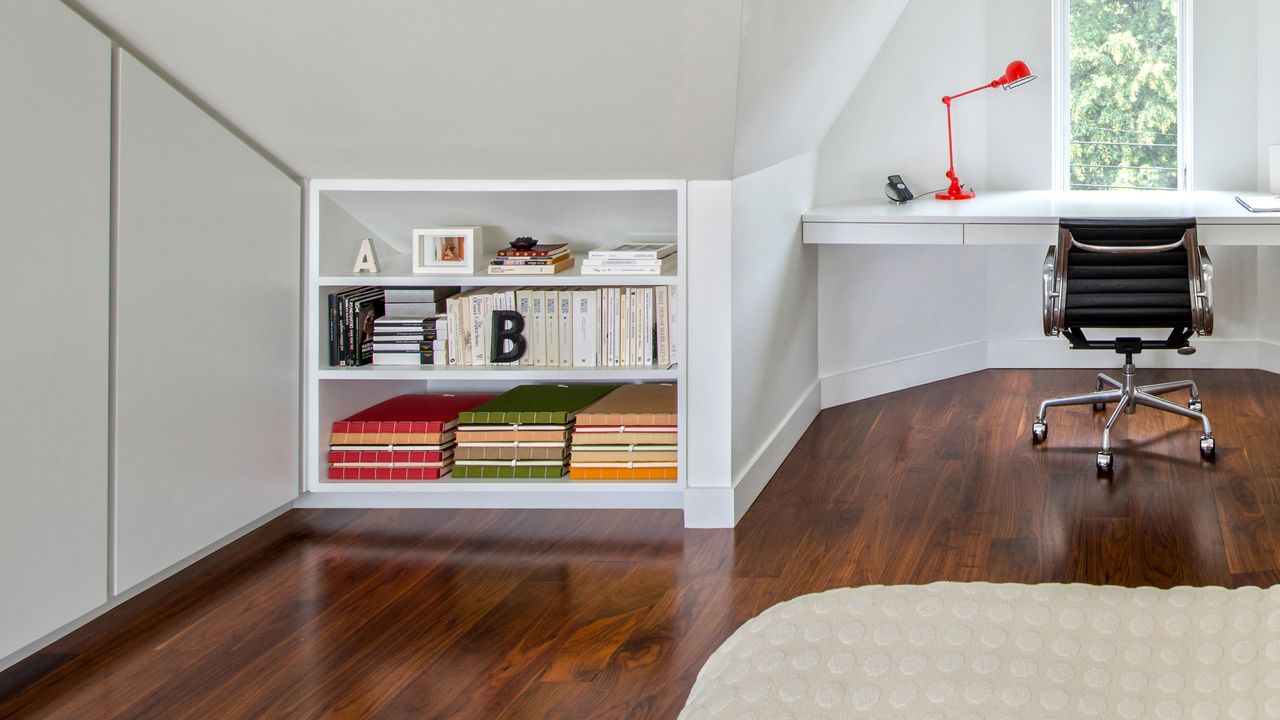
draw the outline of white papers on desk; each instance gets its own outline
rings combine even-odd
[[[1261,195],[1246,195],[1236,196],[1236,201],[1246,209],[1252,212],[1280,212],[1280,196],[1260,194]]]

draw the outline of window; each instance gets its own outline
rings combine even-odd
[[[1057,50],[1058,146],[1055,171],[1057,188],[1075,190],[1173,190],[1190,188],[1189,116],[1188,0],[1056,0],[1058,15]]]

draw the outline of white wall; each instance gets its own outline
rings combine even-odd
[[[5,145],[0,163],[0,241],[7,271],[0,292],[5,314],[6,352],[0,355],[0,561],[0,671],[8,664],[5,657],[106,601],[107,592],[108,387],[110,135],[110,42],[62,5],[42,0],[0,0],[0,84],[5,94],[0,129]]]
[[[1270,190],[1270,169],[1269,146],[1280,145],[1280,84],[1275,73],[1280,66],[1280,44],[1277,40],[1277,30],[1280,26],[1280,0],[1258,0],[1257,39],[1258,54],[1256,76],[1257,82],[1258,136],[1258,189]]]
[[[845,105],[850,93],[859,83],[908,0],[744,0],[743,5],[735,140],[734,177],[743,176],[816,149]]]
[[[298,494],[301,265],[301,189],[130,55],[120,52],[117,242],[116,369],[115,592],[124,592],[293,500]]]
[[[1193,35],[1194,71],[1194,184],[1197,189],[1227,190],[1232,189],[1254,190],[1257,177],[1258,150],[1252,141],[1258,137],[1258,77],[1259,69],[1258,0],[1202,0],[1194,4]],[[1275,80],[1273,67],[1266,72]],[[1266,43],[1276,42],[1272,36]]]
[[[756,454],[764,450],[800,400],[813,391],[817,375],[817,249],[801,243],[800,215],[812,206],[817,154],[808,153],[733,180],[733,251],[731,257],[732,366],[733,474],[736,479],[749,470]]]
[[[982,250],[934,247],[825,247],[820,248],[817,308],[819,315],[819,369],[824,407],[873,394],[868,388],[901,388],[905,383],[878,366],[887,362],[924,354],[916,362],[929,373],[970,372],[982,348],[966,347],[983,339],[986,270]],[[881,195],[887,174],[900,174],[918,194],[947,185],[947,131],[945,107],[939,99],[979,86],[1004,72],[986,59],[987,20],[984,3],[955,3],[944,0],[911,0],[820,148],[817,176],[816,204]],[[995,98],[1000,91],[987,91],[955,100],[953,110],[957,176],[966,184],[985,189],[988,172],[988,116],[991,103],[1027,105],[1036,101],[1018,93]]]
[[[944,95],[962,92],[997,77],[1003,69],[993,73],[984,56],[986,29],[983,3],[957,3],[946,0],[911,0],[886,38],[884,44],[821,145],[816,193],[816,204],[880,195],[888,174],[901,174],[910,186],[920,192],[946,187],[947,131],[945,107],[940,101]],[[957,174],[964,183],[983,188],[987,183],[986,120],[989,91],[956,100],[953,106]]]
[[[407,0],[355,3],[344,0],[227,0],[215,3],[158,3],[151,0],[77,0],[229,120],[305,177],[561,178],[618,177],[728,178],[731,169],[741,0],[550,0],[538,2]]]
[[[998,77],[1011,60],[1020,59],[1028,63],[1037,79],[1012,91],[990,90],[987,120],[987,189],[1051,189],[1053,153],[1053,50],[1051,38],[1053,4],[1052,0],[986,0],[986,71]]]

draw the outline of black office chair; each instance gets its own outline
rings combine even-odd
[[[1203,413],[1197,385],[1191,380],[1137,386],[1133,355],[1149,349],[1169,349],[1188,356],[1196,351],[1188,342],[1192,335],[1211,335],[1213,330],[1212,265],[1206,251],[1198,246],[1195,219],[1112,220],[1094,219],[1062,219],[1057,247],[1050,247],[1043,268],[1043,321],[1046,336],[1065,335],[1072,349],[1111,349],[1125,356],[1122,382],[1099,373],[1094,392],[1049,400],[1041,403],[1032,427],[1034,443],[1047,439],[1046,411],[1050,407],[1091,404],[1096,412],[1105,410],[1107,404],[1116,404],[1104,428],[1101,449],[1096,458],[1099,473],[1109,473],[1113,467],[1110,432],[1121,413],[1133,414],[1138,404],[1195,419],[1204,425],[1199,447],[1203,457],[1212,460],[1216,448],[1209,419]],[[1084,329],[1124,330],[1168,328],[1170,334],[1164,340],[1144,340],[1139,337],[1119,337],[1109,340],[1088,340]],[[1157,396],[1185,389],[1191,392],[1186,408]]]

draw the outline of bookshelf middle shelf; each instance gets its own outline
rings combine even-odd
[[[451,380],[464,381],[475,380],[568,382],[573,381],[594,382],[679,381],[679,369],[677,365],[667,368],[651,366],[591,367],[558,367],[554,368],[500,365],[474,366],[428,366],[366,365],[350,367],[325,367],[318,370],[319,380]]]

